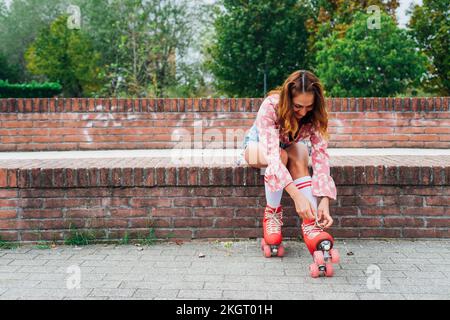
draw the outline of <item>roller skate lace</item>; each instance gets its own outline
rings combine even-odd
[[[322,232],[324,230],[319,226],[317,225],[315,221],[313,221],[311,222],[306,224],[302,224],[302,229],[304,234],[309,237],[314,237]]]
[[[265,212],[266,226],[266,230],[268,234],[279,233],[281,232],[281,226],[283,225],[282,218],[282,212],[276,213],[275,210],[273,212],[270,208],[266,208]]]

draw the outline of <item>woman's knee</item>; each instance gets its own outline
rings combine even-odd
[[[294,179],[308,175],[309,175],[309,171],[308,167],[309,157],[308,153],[304,153],[304,150],[301,150],[302,146],[298,146],[300,147],[295,151],[297,152],[288,152],[289,157],[287,169],[288,169]]]

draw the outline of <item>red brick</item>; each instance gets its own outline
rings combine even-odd
[[[19,201],[16,199],[1,199],[0,197],[0,208],[15,207],[18,205]]]
[[[357,216],[359,211],[359,208],[355,206],[348,206],[344,207],[330,207],[330,213],[333,217],[335,215],[338,216]]]
[[[403,218],[391,217],[389,218],[384,218],[384,226],[389,228],[394,227],[424,227],[424,220],[419,218]]]
[[[7,170],[5,169],[0,169],[0,187],[6,187],[8,186],[7,179]]]
[[[449,229],[442,230],[434,229],[429,229],[416,228],[412,229],[404,229],[403,232],[403,237],[408,238],[447,238],[450,236],[450,232]]]
[[[132,198],[131,201],[131,206],[134,208],[139,208],[154,207],[158,208],[167,207],[171,207],[171,200],[166,198]]]
[[[11,210],[0,210],[0,220],[3,219],[13,219],[17,218],[17,213],[15,209]]]
[[[64,208],[85,207],[89,208],[96,207],[100,207],[101,205],[101,200],[96,198],[72,198],[68,199],[42,199],[43,201],[43,208]]]
[[[257,198],[253,197],[247,197],[233,198],[227,197],[229,198],[217,198],[216,203],[217,207],[230,207],[228,206],[237,207],[257,207],[258,203]]]
[[[148,210],[146,209],[141,209],[131,208],[133,209],[123,208],[111,208],[109,210],[112,217],[144,217],[148,216]]]
[[[440,196],[431,196],[429,197],[425,197],[426,205],[429,206],[450,206],[450,197]]]
[[[212,198],[177,198],[173,200],[174,202],[174,206],[178,206],[199,207],[210,207],[214,206],[214,199]]]
[[[173,218],[180,217],[192,217],[192,212],[191,208],[183,208],[179,207],[181,208],[152,208],[151,211],[151,215],[155,217],[175,217]]]
[[[402,215],[409,216],[411,215],[416,216],[440,216],[444,215],[445,211],[444,212],[444,207],[403,207],[402,209],[401,207]]]
[[[207,218],[204,217],[200,218],[175,218],[174,221],[174,227],[176,228],[180,227],[181,228],[191,227],[192,228],[198,228],[196,227],[203,228],[207,227],[211,228],[213,227],[214,219],[212,218]]]
[[[195,231],[195,237],[198,238],[209,238],[213,239],[224,238],[234,238],[234,230],[232,229],[200,229]]]
[[[353,217],[351,218],[341,218],[340,225],[343,227],[377,227],[381,226],[381,219],[377,218],[361,218]]]
[[[4,199],[17,198],[18,192],[16,189],[0,189],[0,199]]]
[[[401,235],[401,230],[397,229],[361,229],[360,232],[360,236],[363,238],[399,238]]]
[[[175,229],[168,229],[170,230],[162,229],[156,229],[155,232],[155,236],[160,239],[162,239],[162,238],[175,240],[176,239],[192,239],[192,232],[191,230]]]
[[[66,194],[67,198],[83,198],[102,197],[106,197],[110,196],[110,192],[108,189],[102,188],[76,188],[74,189],[67,189]]]
[[[27,208],[23,209],[20,215],[21,215],[23,219],[41,219],[58,218],[62,218],[63,214],[61,209],[25,209]]]
[[[171,219],[169,218],[161,218],[157,219],[151,218],[132,218],[128,220],[130,225],[130,228],[170,228],[171,226]]]
[[[102,208],[98,208],[100,209],[69,209],[65,211],[65,217],[68,218],[82,218],[99,217],[103,217],[107,216],[107,212]]]
[[[194,211],[194,216],[197,217],[233,217],[233,213],[234,209],[230,208],[195,208]]]
[[[236,209],[236,217],[262,217],[264,213],[264,208],[238,208],[240,209]]]
[[[14,242],[19,241],[19,232],[17,231],[2,231],[4,230],[0,231],[0,236],[1,240],[5,241],[9,241]]]
[[[256,227],[257,223],[255,219],[249,218],[218,218],[215,223],[215,228],[239,228],[252,227]]]
[[[361,215],[400,215],[401,211],[399,207],[393,206],[389,206],[387,207],[360,207]]]
[[[32,231],[21,231],[20,233],[21,241],[26,242],[47,241],[60,241],[64,239],[64,234],[63,232],[55,231],[42,231],[38,232]]]
[[[430,227],[443,228],[450,228],[450,218],[426,218],[427,227],[430,228]]]

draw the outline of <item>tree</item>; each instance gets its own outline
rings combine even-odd
[[[281,84],[284,79],[293,71],[304,67],[307,35],[305,25],[306,16],[301,3],[296,0],[279,1],[275,0],[260,1],[242,0],[222,0],[223,10],[217,9],[215,24],[215,39],[207,50],[209,57],[207,65],[217,80],[217,88],[221,91],[233,96],[241,97],[246,96],[262,96],[269,89]]]
[[[368,29],[367,22],[369,15],[359,12],[355,17],[353,24],[345,33],[344,37],[340,39],[338,31],[333,32],[330,36],[320,41],[317,45],[319,49],[316,58],[317,72],[330,96],[347,96],[351,97],[362,96],[392,96],[398,93],[404,92],[409,85],[417,85],[425,70],[425,57],[416,50],[414,41],[408,37],[406,31],[398,28],[394,21],[386,14],[381,14],[381,29]]]
[[[176,65],[178,59],[183,57],[191,42],[193,30],[189,19],[195,19],[195,13],[190,10],[187,0],[101,0],[97,1],[85,0],[79,0],[74,3],[79,4],[83,13],[83,26],[92,37],[96,50],[102,53],[101,63],[104,67],[102,75],[106,83],[104,93],[109,95],[154,96],[162,97],[168,95],[168,88],[176,85],[178,81]]]
[[[4,0],[0,0],[2,5],[3,14],[0,13],[0,51],[6,57],[10,65],[17,66],[19,81],[28,81],[32,77],[27,73],[26,66],[26,62],[24,58],[24,53],[29,46],[35,39],[38,33],[42,28],[46,27],[63,12],[65,12],[67,0],[12,0],[8,8],[4,7]]]
[[[36,75],[43,76],[51,81],[61,83],[63,87],[63,92],[65,96],[79,97],[84,95],[88,95],[99,89],[99,83],[98,76],[99,70],[98,66],[99,54],[93,50],[90,40],[81,30],[72,30],[67,27],[67,16],[61,16],[52,23],[49,27],[42,30],[25,54],[28,70]]]
[[[411,32],[421,49],[428,57],[428,76],[424,82],[425,89],[446,96],[450,95],[450,12],[447,0],[424,0],[422,6],[415,6],[412,12],[412,16],[408,26],[411,28]]]
[[[13,66],[9,64],[6,58],[3,54],[0,53],[0,80],[7,80],[12,83],[18,81],[18,76],[19,72],[18,68]]]
[[[307,25],[309,35],[308,38],[308,51],[307,60],[309,68],[314,69],[313,63],[317,50],[316,44],[322,39],[330,36],[332,32],[337,32],[339,37],[343,37],[344,33],[350,26],[355,16],[359,12],[366,12],[370,6],[377,6],[381,12],[384,12],[391,16],[394,21],[396,21],[396,10],[399,6],[399,0],[324,0],[308,0],[307,3],[308,16]]]

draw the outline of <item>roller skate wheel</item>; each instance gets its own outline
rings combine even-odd
[[[331,249],[330,252],[331,258],[331,262],[336,264],[340,262],[340,257],[339,253],[337,249]]]
[[[312,278],[316,278],[319,277],[320,273],[318,266],[315,264],[311,264],[309,267],[310,275]]]
[[[272,255],[271,249],[269,245],[264,245],[264,250],[263,248],[264,254],[264,255],[266,258],[270,258]]]
[[[285,249],[283,245],[280,245],[278,248],[277,256],[279,257],[283,257],[285,253]]]
[[[332,277],[334,273],[334,269],[332,264],[331,263],[327,263],[325,266],[326,269],[325,272],[326,277]]]
[[[325,263],[324,259],[324,255],[322,251],[315,251],[313,254],[313,259],[316,264],[319,265],[319,266],[324,264]]]

